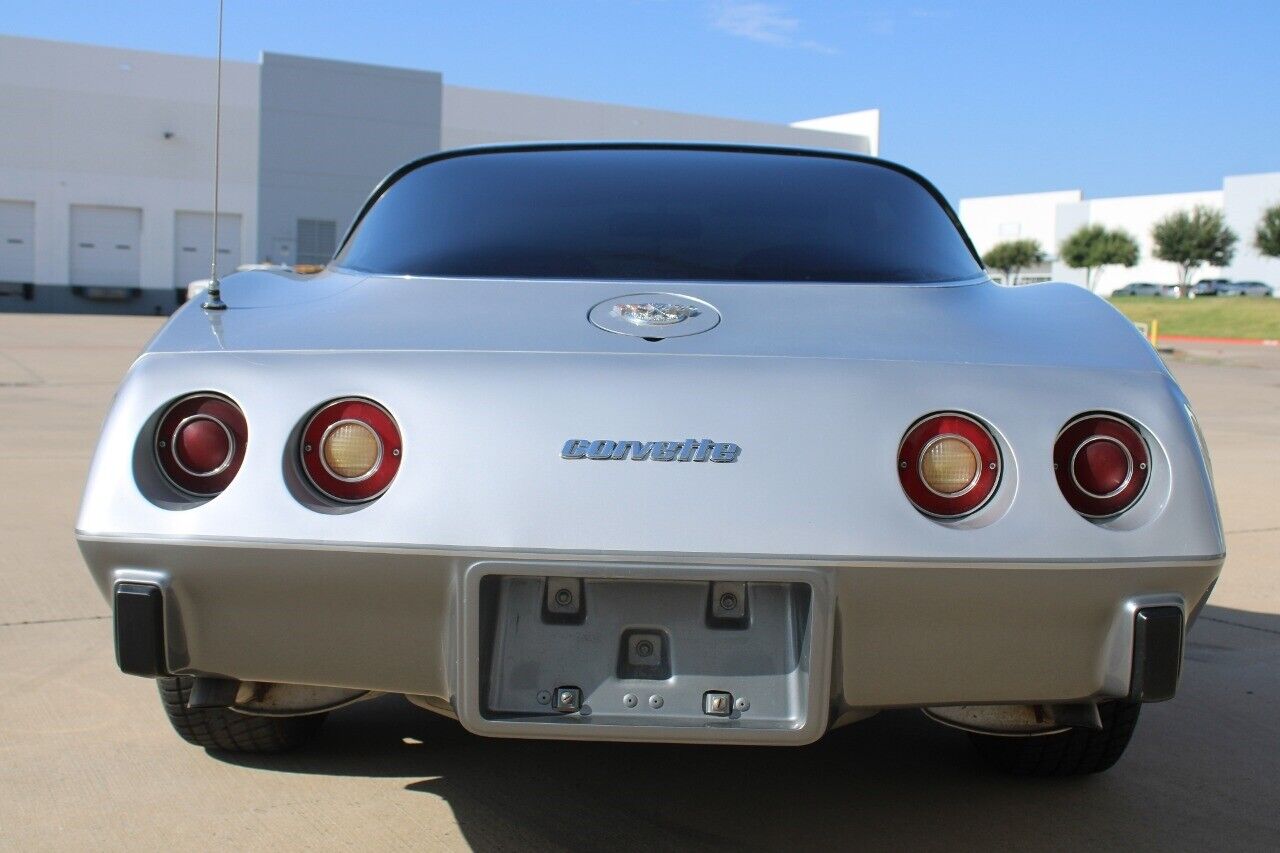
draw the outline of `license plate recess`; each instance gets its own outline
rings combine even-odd
[[[535,737],[797,743],[816,739],[825,725],[829,603],[824,574],[799,570],[780,577],[758,572],[719,572],[703,569],[689,576],[599,576],[609,569],[566,565],[541,568],[474,565],[468,577],[466,662],[467,700],[459,707],[464,725],[480,733]],[[577,691],[575,702],[563,706],[559,701],[565,690]]]

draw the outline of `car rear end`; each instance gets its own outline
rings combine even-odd
[[[855,160],[886,183],[862,206],[863,241],[814,255],[833,212],[789,201],[786,214],[818,217],[793,230],[761,200],[696,196],[679,211],[667,194],[608,218],[604,232],[629,234],[645,252],[615,243],[595,254],[558,248],[563,222],[511,241],[521,209],[498,216],[503,251],[445,241],[428,252],[402,254],[425,189],[372,203],[337,262],[294,300],[229,283],[224,316],[186,307],[131,370],[104,426],[77,527],[82,550],[102,591],[116,603],[118,648],[126,672],[230,683],[222,704],[243,713],[269,713],[264,694],[313,691],[284,707],[301,714],[371,693],[400,692],[486,736],[795,744],[886,707],[922,707],[958,726],[1038,733],[1092,726],[1100,703],[1166,699],[1175,692],[1185,630],[1216,580],[1224,552],[1209,472],[1190,408],[1148,345],[1106,303],[1070,285],[1000,288],[986,280],[937,195],[910,174]],[[460,170],[429,196],[467,202],[429,217],[476,239],[476,175]],[[786,238],[731,250],[743,228],[715,230],[750,204]],[[506,163],[491,176],[509,200],[525,198],[511,176],[536,171],[554,184],[573,159],[536,159],[532,165]],[[716,158],[651,163],[626,198],[685,168],[715,175]],[[903,239],[896,259],[877,232],[928,236],[927,252]],[[579,185],[565,196],[580,218],[593,194]],[[821,170],[784,173],[829,189],[832,176]],[[618,174],[616,161],[586,168],[596,181]],[[526,194],[554,207],[559,199],[543,184]],[[781,267],[806,273],[803,281],[777,281]],[[688,247],[713,247],[693,270]]]
[[[236,478],[214,497],[180,493],[157,472],[151,448],[172,434],[159,415],[193,389],[184,356],[149,356],[122,390],[95,462],[80,528],[81,545],[105,594],[125,582],[159,585],[165,600],[165,649],[156,671],[220,674],[248,682],[326,685],[454,698],[465,722],[481,731],[662,738],[683,708],[696,737],[748,740],[771,692],[782,703],[765,739],[812,739],[826,726],[828,708],[1069,701],[1131,694],[1135,610],[1170,605],[1187,617],[1208,591],[1222,559],[1209,488],[1189,414],[1159,377],[1065,369],[664,355],[399,354],[202,358],[222,397],[234,400],[251,426]],[[321,492],[306,473],[307,423],[354,391],[393,418],[403,451],[393,480],[367,502]],[[929,448],[904,442],[941,415],[989,438],[998,466],[975,510],[914,503],[904,474],[928,466]],[[1070,433],[1071,448],[1055,445],[1059,431],[1098,411],[1147,453],[1117,476],[1144,480],[1133,504],[1102,518],[1061,483],[1053,458],[1073,457],[1076,472],[1097,435]],[[565,685],[583,689],[586,704],[644,729],[564,728],[568,718],[534,706],[540,693]],[[741,448],[732,462],[613,458],[628,435],[695,450],[702,440]],[[697,697],[714,689],[749,698],[757,710],[738,725],[707,730]],[[623,665],[629,636],[658,635],[673,668],[643,679]],[[744,603],[719,620],[717,583]],[[589,441],[590,457],[564,459],[567,440]],[[556,582],[570,588],[575,608],[557,611]],[[645,707],[627,708],[624,697],[645,692]],[[661,714],[646,704],[654,693],[666,700]]]

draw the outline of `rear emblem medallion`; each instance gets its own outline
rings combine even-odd
[[[598,328],[611,333],[654,341],[700,334],[716,327],[721,318],[717,308],[702,299],[677,293],[646,292],[619,295],[595,304],[588,313],[588,321]]]
[[[636,326],[664,326],[679,323],[696,316],[700,313],[697,307],[687,304],[661,303],[649,302],[647,303],[619,303],[612,306],[610,315],[624,320]]]

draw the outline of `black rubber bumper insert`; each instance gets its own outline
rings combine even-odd
[[[1171,606],[1141,608],[1135,615],[1133,661],[1129,701],[1156,702],[1171,699],[1175,694],[1179,678],[1182,658],[1183,616],[1180,608]]]
[[[163,594],[159,588],[148,584],[120,583],[114,589],[114,620],[116,653],[118,666],[125,673],[152,678],[168,674],[165,655],[163,603]]]

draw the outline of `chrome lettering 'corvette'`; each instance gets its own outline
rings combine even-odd
[[[682,441],[654,441],[569,439],[565,442],[560,456],[565,459],[655,461],[704,462],[731,463],[737,461],[742,450],[737,444],[716,442],[708,438],[698,439],[689,438]]]

